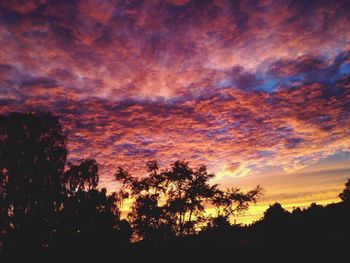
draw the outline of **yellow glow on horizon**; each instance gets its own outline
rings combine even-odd
[[[245,213],[236,217],[235,216],[236,223],[241,224],[250,224],[262,218],[264,213],[273,203],[258,203],[258,204],[250,206],[249,210]],[[302,209],[309,207],[313,202],[310,203],[309,201],[295,203],[291,203],[285,202],[281,201],[283,202],[280,202],[283,208],[290,212],[292,212],[294,208],[298,207]],[[328,204],[335,203],[339,202],[341,200],[339,198],[336,198],[332,199],[328,199],[314,202],[318,205],[320,205],[324,206]]]
[[[293,209],[298,207],[302,209],[308,207],[313,203],[320,205],[325,205],[340,202],[338,195],[344,188],[344,184],[349,177],[350,163],[347,159],[340,161],[322,162],[291,173],[287,173],[282,171],[272,171],[269,173],[254,174],[251,170],[243,165],[231,165],[231,168],[227,165],[217,173],[214,183],[219,180],[220,188],[224,189],[228,187],[237,187],[242,189],[243,192],[253,188],[259,184],[264,188],[265,193],[256,204],[251,204],[248,210],[244,213],[233,218],[231,223],[244,224],[250,224],[262,218],[264,213],[268,207],[276,202],[280,203],[283,208],[291,212]],[[122,211],[122,218],[126,218],[128,213],[131,211],[132,199],[124,200]],[[205,210],[206,215],[215,215],[215,208],[209,205]]]

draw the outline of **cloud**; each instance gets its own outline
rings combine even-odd
[[[195,164],[204,163],[214,172],[237,176],[270,166],[279,166],[290,172],[350,148],[348,119],[350,110],[350,61],[349,6],[345,0],[332,3],[321,1],[172,1],[49,1],[28,1],[24,4],[8,1],[0,4],[0,43],[4,48],[0,50],[0,98],[1,112],[33,110],[49,110],[60,115],[69,138],[70,158],[94,157],[101,163],[105,185],[110,182],[110,176],[119,164],[141,174],[146,160],[159,159],[165,164],[180,158],[192,160]],[[234,170],[232,164],[240,164]]]

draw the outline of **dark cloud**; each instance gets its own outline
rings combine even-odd
[[[36,77],[34,78],[30,78],[23,80],[20,84],[21,88],[24,88],[36,86],[40,86],[44,88],[48,88],[56,86],[56,82],[55,79],[45,78]]]

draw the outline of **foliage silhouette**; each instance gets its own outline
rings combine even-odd
[[[284,209],[280,203],[274,203],[274,204],[269,206],[269,207],[264,213],[264,220],[268,222],[274,223],[283,221],[289,213],[288,211]]]
[[[66,146],[66,138],[63,133],[57,117],[55,117],[50,114],[37,114],[33,113],[25,114],[17,114],[15,113],[8,116],[0,116],[0,155],[1,187],[2,199],[5,203],[2,207],[2,212],[9,215],[6,223],[7,233],[11,233],[14,230],[13,234],[21,236],[16,241],[18,246],[28,247],[29,250],[30,245],[37,246],[41,243],[48,242],[50,227],[55,223],[52,219],[59,206],[55,201],[63,190],[61,182],[67,153]]]
[[[259,186],[252,190],[244,193],[238,189],[232,188],[225,191],[219,189],[218,184],[210,185],[209,182],[215,175],[208,173],[204,165],[194,168],[190,167],[188,162],[184,161],[177,161],[172,164],[170,169],[160,170],[156,161],[149,161],[147,165],[148,176],[143,178],[138,178],[134,177],[120,167],[115,175],[115,179],[123,185],[120,195],[126,198],[131,197],[135,199],[129,216],[130,222],[136,233],[142,239],[155,241],[172,237],[180,237],[196,233],[200,226],[206,223],[210,225],[214,222],[219,221],[215,218],[222,218],[229,223],[229,218],[236,213],[240,213],[247,210],[250,202],[256,202],[258,197],[262,194],[262,188]],[[213,204],[218,214],[214,217],[205,214],[204,204]]]
[[[345,202],[349,203],[350,201],[350,179],[348,179],[348,180],[345,184],[345,188],[342,193],[339,194],[340,199]]]
[[[117,244],[128,244],[131,235],[130,228],[120,218],[118,203],[118,196],[114,193],[108,195],[106,189],[98,190],[98,166],[95,160],[89,159],[81,160],[76,164],[68,164],[68,170],[66,160],[67,153],[66,144],[66,138],[57,117],[53,116],[49,113],[34,113],[22,114],[15,113],[0,117],[0,189],[1,219],[0,224],[1,234],[0,251],[8,253],[22,251],[29,253],[42,252],[49,249],[60,251],[63,247],[67,249],[75,242],[75,252],[88,248],[90,243],[92,247],[99,243],[101,247],[108,247],[109,240],[113,240]],[[98,242],[91,242],[94,240],[103,240]]]
[[[222,189],[216,184],[210,184],[214,174],[208,173],[205,166],[191,167],[187,161],[175,161],[168,169],[160,169],[156,161],[147,162],[148,176],[138,178],[119,167],[114,177],[121,186],[120,192],[108,193],[106,189],[99,187],[99,165],[94,159],[85,159],[72,163],[67,163],[66,137],[57,118],[49,113],[13,113],[5,116],[0,115],[0,259],[14,260],[24,256],[38,255],[48,260],[55,258],[83,260],[89,260],[93,257],[127,256],[129,260],[165,260],[171,255],[172,260],[189,260],[204,261],[225,260],[229,257],[239,260],[251,261],[280,259],[298,260],[302,259],[312,261],[322,260],[340,261],[347,252],[350,233],[350,211],[349,200],[350,178],[345,185],[345,189],[339,195],[342,202],[321,206],[313,203],[307,208],[294,208],[292,212],[288,212],[278,203],[269,206],[261,219],[248,226],[233,224],[231,219],[247,210],[250,204],[257,202],[264,190],[259,186],[245,193],[238,188]],[[120,207],[126,199],[132,200],[132,207],[127,219],[121,219]],[[213,207],[214,213],[208,215],[204,209],[208,206]],[[132,235],[140,242],[130,243]]]

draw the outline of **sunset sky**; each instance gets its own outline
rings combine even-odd
[[[338,201],[337,196],[350,174],[350,1],[340,0],[335,1],[309,0],[302,1],[268,0],[235,1],[225,0],[143,0],[34,0],[30,1],[0,0],[0,113],[48,110],[60,116],[68,137],[69,161],[87,157],[95,158],[100,164],[101,183],[111,191],[117,187],[113,182],[113,174],[120,165],[136,175],[144,175],[146,161],[157,159],[163,167],[178,159],[189,160],[191,165],[205,164],[216,176],[212,183],[220,183],[224,187],[234,186],[248,189],[260,183],[265,189],[265,194],[260,203],[239,220],[246,222],[259,218],[268,205],[278,200],[287,208],[308,205],[313,202],[324,204]]]

